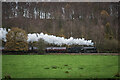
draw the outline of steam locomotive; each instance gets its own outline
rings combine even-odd
[[[97,53],[97,51],[96,47],[68,47],[70,48],[64,47],[48,47],[45,49],[46,53]]]

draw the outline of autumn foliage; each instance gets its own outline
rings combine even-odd
[[[28,50],[27,36],[27,35],[24,30],[17,28],[12,28],[11,31],[10,30],[6,36],[7,41],[5,45],[6,50],[11,51],[24,51]]]

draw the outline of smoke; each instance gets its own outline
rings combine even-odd
[[[42,33],[38,34],[40,33],[36,33],[30,34],[29,32],[28,36],[28,40],[26,41],[31,42],[38,41],[39,39],[43,39],[44,40],[50,44],[60,45],[59,46],[66,44],[64,45],[91,45],[91,46],[95,44],[91,41],[93,40],[86,40],[83,38],[79,38],[73,39],[75,38],[71,37],[67,39],[63,37],[59,37],[52,35],[50,35]],[[7,28],[0,28],[0,40],[2,40],[6,42],[6,34],[8,33],[6,29]],[[10,31],[10,29],[7,30]]]
[[[6,35],[8,32],[9,31],[11,30],[9,28],[8,31],[5,29],[7,28],[0,28],[0,40],[2,40],[6,42]]]
[[[31,34],[28,34],[28,42],[32,42],[37,41],[40,39],[42,39],[51,44],[60,45],[60,46],[64,44],[67,45],[92,45],[95,44],[91,41],[93,40],[86,40],[83,38],[79,38],[75,39],[72,37],[71,37],[67,39],[63,37],[57,37],[53,35],[50,35],[42,33],[38,34],[39,33],[35,33]]]

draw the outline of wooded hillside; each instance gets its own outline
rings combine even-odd
[[[83,37],[86,39],[90,39],[94,42],[96,47],[101,51],[105,51],[104,50],[116,52],[118,47],[118,27],[119,29],[118,22],[118,8],[119,4],[117,3],[111,2],[113,3],[108,2],[110,3],[103,2],[105,3],[92,2],[88,3],[80,2],[57,2],[33,2],[16,2],[18,3],[12,2],[6,2],[2,4],[2,22],[3,26],[1,27],[9,28],[14,27],[18,27],[23,29],[28,33],[39,32],[37,33],[44,32],[42,33],[52,34],[58,36],[62,36],[66,38],[72,37],[77,38]]]

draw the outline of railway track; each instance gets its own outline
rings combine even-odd
[[[70,55],[120,55],[120,53],[48,53],[46,54],[55,55],[67,54]]]
[[[2,55],[64,55],[62,54],[69,55],[120,55],[120,53],[42,53],[44,54],[38,53],[33,53],[35,52],[28,53],[24,53],[20,52],[22,53],[2,53]]]

